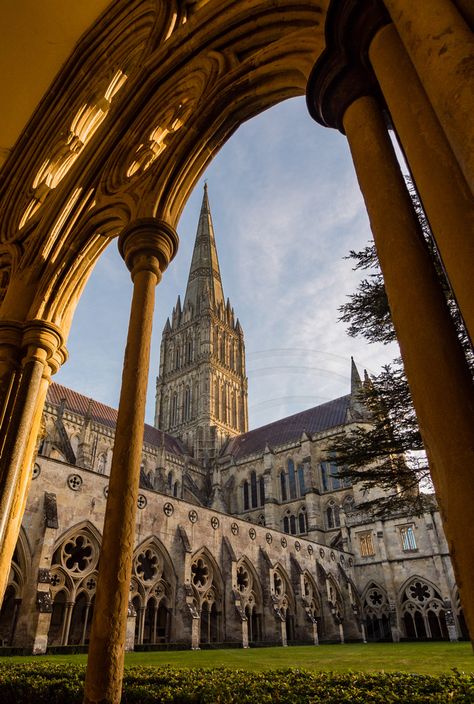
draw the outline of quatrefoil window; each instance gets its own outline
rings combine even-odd
[[[79,573],[86,571],[90,568],[94,559],[94,552],[92,543],[85,534],[80,534],[75,536],[66,542],[62,550],[62,558],[63,564],[70,572]]]
[[[250,581],[249,575],[246,569],[242,566],[239,566],[237,573],[237,585],[240,592],[243,593],[247,591],[249,587]]]
[[[156,552],[150,548],[148,548],[139,554],[136,560],[136,572],[139,578],[140,578],[145,582],[152,582],[158,575],[160,564],[159,558]]]
[[[197,587],[200,588],[204,587],[207,583],[209,579],[209,569],[202,558],[200,558],[193,563],[191,568],[193,584]]]

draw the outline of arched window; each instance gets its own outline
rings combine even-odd
[[[180,350],[179,346],[177,346],[175,352],[175,369],[179,369],[181,365],[181,359]]]
[[[222,421],[226,423],[227,421],[227,406],[226,391],[226,387],[227,386],[223,385],[222,390],[222,394],[221,413],[221,417]]]
[[[304,507],[300,510],[298,517],[299,529],[299,533],[307,533],[307,516]]]
[[[245,481],[243,485],[243,500],[244,510],[248,510],[249,508],[249,485],[248,481]]]
[[[235,362],[234,359],[234,343],[235,342],[231,341],[230,346],[230,367],[233,371]]]
[[[193,341],[191,337],[188,337],[186,345],[186,360],[187,364],[188,364],[192,363],[193,359]]]
[[[105,452],[103,452],[99,454],[97,462],[97,472],[101,474],[105,474],[107,461],[107,456]]]
[[[177,394],[178,393],[174,392],[171,398],[170,411],[170,426],[175,426],[177,423]]]
[[[280,474],[281,500],[286,502],[287,498],[287,494],[286,477],[284,472],[282,471]]]
[[[215,407],[215,416],[218,420],[219,418],[219,395],[220,397],[219,388],[219,382],[217,381],[216,380],[215,385],[214,401]]]
[[[292,535],[296,534],[296,519],[294,515],[291,515],[290,518],[290,532]]]
[[[298,484],[300,496],[303,497],[305,494],[305,486],[304,469],[303,465],[300,464],[297,471],[298,475]]]
[[[263,506],[265,502],[265,487],[264,478],[262,475],[259,479],[259,495],[260,493],[259,499],[260,497],[259,506]]]
[[[257,483],[256,472],[252,471],[250,475],[251,497],[251,502],[252,508],[256,508],[258,504],[257,489]]]
[[[167,477],[168,484],[168,488],[170,494],[171,492],[171,491],[173,483],[173,475],[171,471],[168,474],[168,479]]]
[[[221,339],[220,359],[223,364],[227,363],[226,362],[226,342],[224,334]]]
[[[177,498],[178,497],[179,489],[179,483],[177,480],[174,484],[173,491],[173,496]]]
[[[285,516],[283,520],[283,528],[285,533],[289,534],[290,530],[289,529],[289,517],[287,516]]]
[[[189,386],[186,386],[184,394],[184,420],[189,420],[191,416],[191,394]]]
[[[290,499],[296,499],[296,481],[294,463],[292,459],[288,460],[288,465],[289,487]]]
[[[328,530],[329,529],[341,526],[340,525],[340,510],[338,505],[333,501],[328,504],[326,511],[326,521]]]

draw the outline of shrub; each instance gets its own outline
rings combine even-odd
[[[437,677],[402,673],[323,673],[294,669],[254,672],[222,668],[208,669],[192,669],[133,667],[125,670],[122,704],[238,704],[367,704],[472,704],[474,700],[474,675],[455,672]],[[80,665],[46,663],[0,664],[0,704],[81,704],[85,668]]]

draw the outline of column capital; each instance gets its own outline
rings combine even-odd
[[[23,323],[12,320],[0,320],[0,336],[3,345],[9,345],[13,347],[18,347],[21,343],[23,332]]]
[[[23,325],[22,347],[27,350],[26,357],[32,359],[38,356],[38,350],[43,350],[42,361],[48,361],[51,365],[53,373],[58,370],[60,366],[67,358],[67,351],[64,345],[64,339],[63,334],[59,327],[48,321],[36,319],[34,320],[26,321]]]
[[[382,27],[392,21],[381,0],[332,0],[328,10],[325,27],[325,48],[312,70],[307,85],[307,105],[311,116],[321,125],[336,128],[344,134],[343,117],[348,106],[358,98],[364,96],[381,96],[379,88],[368,58],[368,49],[373,38]]]
[[[150,217],[138,219],[128,225],[119,237],[118,244],[119,251],[131,273],[133,279],[136,273],[144,270],[154,272],[159,282],[162,274],[176,254],[179,242],[179,238],[175,229],[165,221]]]

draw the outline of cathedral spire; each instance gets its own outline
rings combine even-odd
[[[199,308],[199,304],[203,297],[209,300],[210,305],[214,308],[220,305],[224,306],[225,304],[213,227],[208,197],[207,184],[205,184],[199,220],[184,302],[183,311],[187,308],[188,304],[192,305],[196,312]]]

